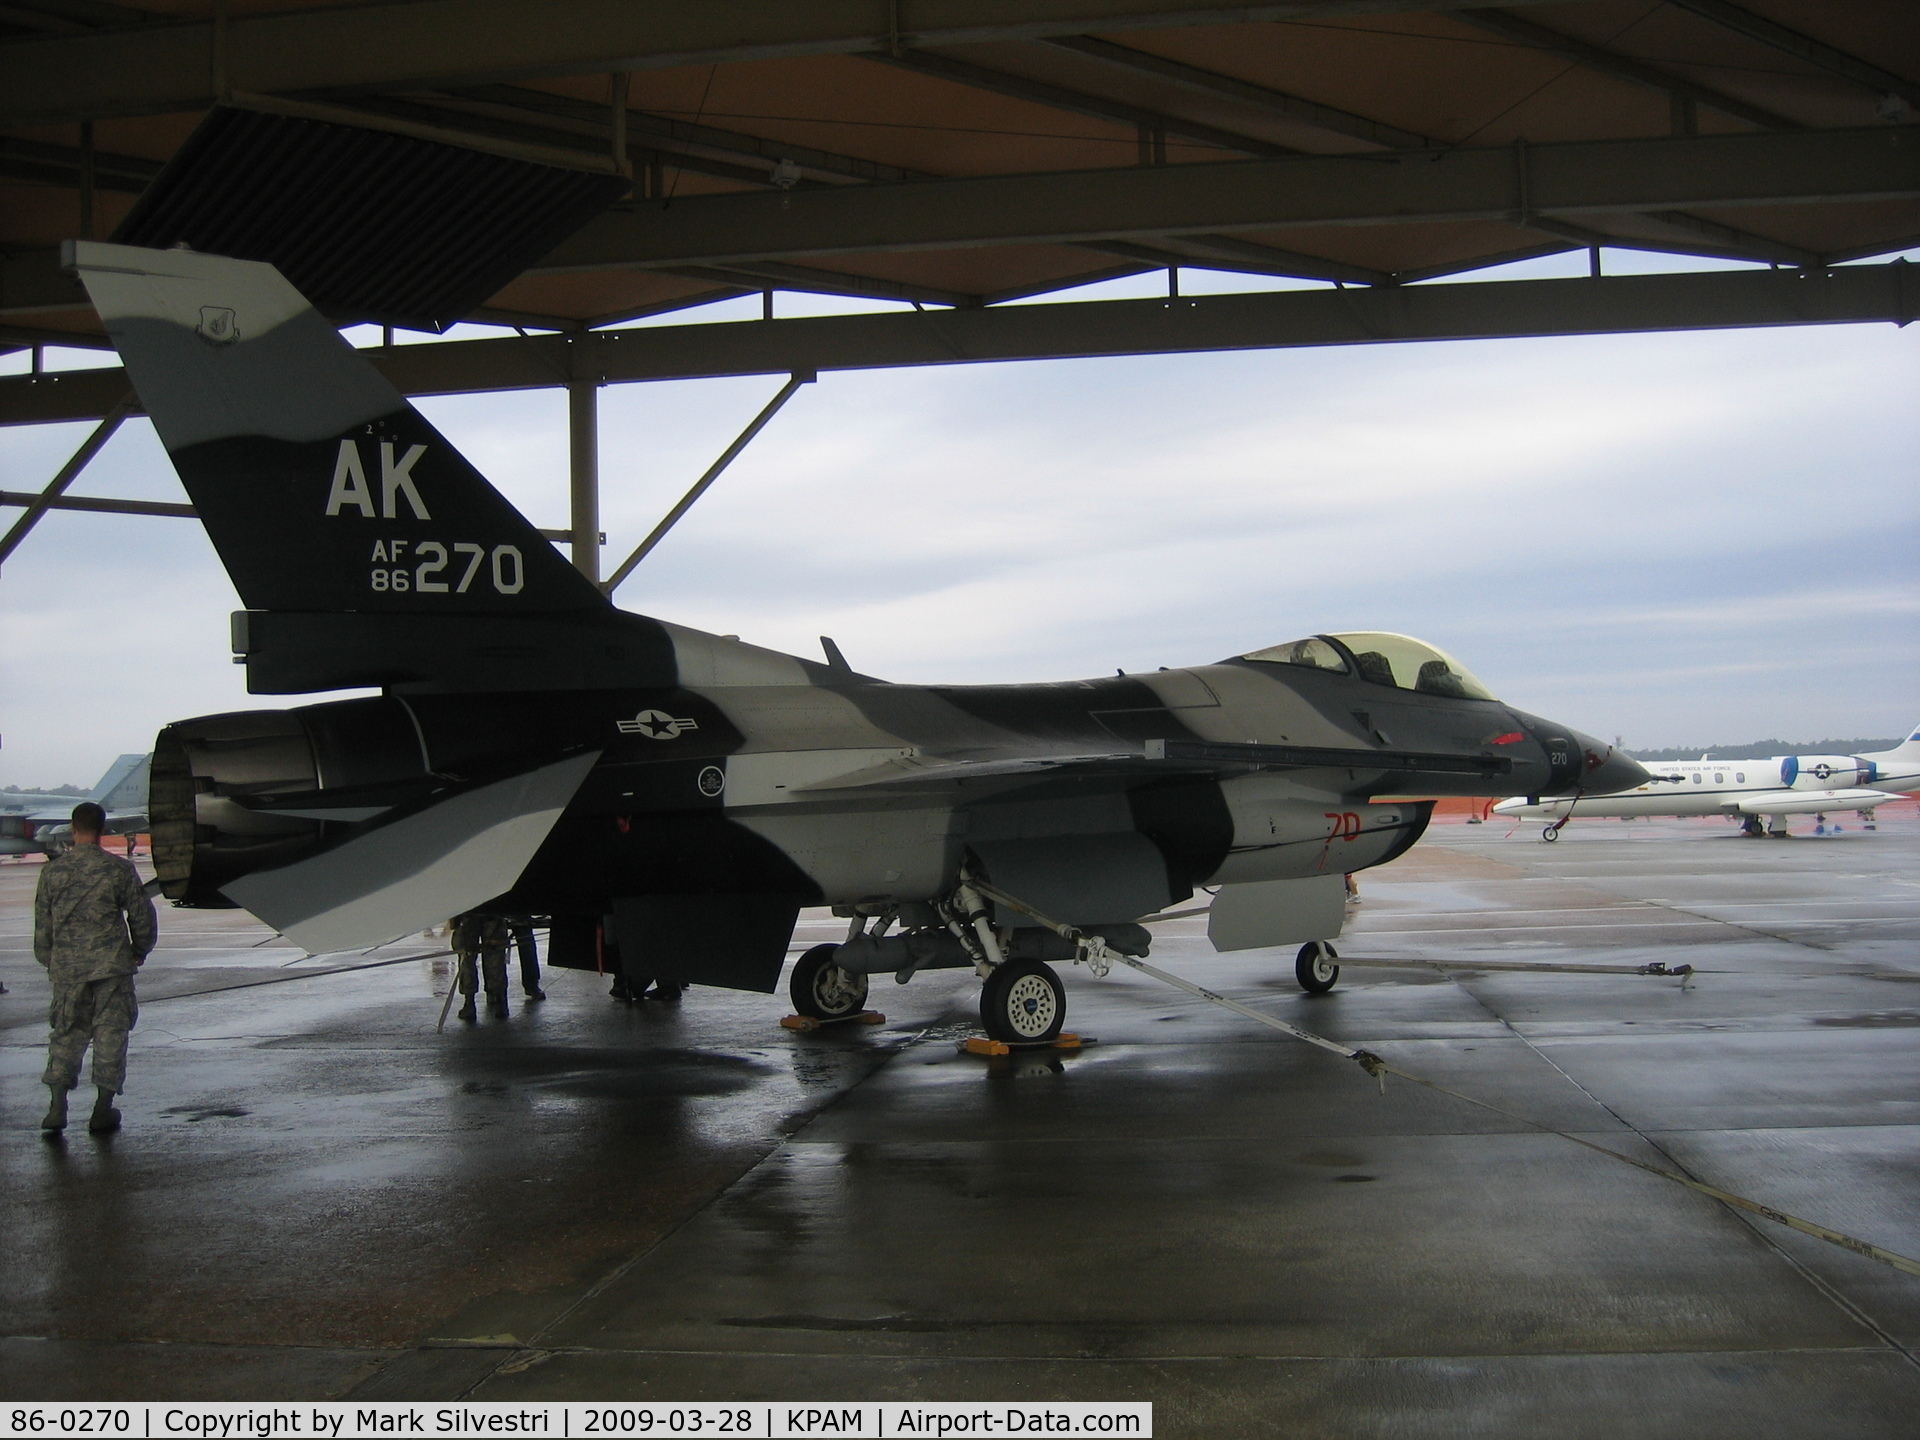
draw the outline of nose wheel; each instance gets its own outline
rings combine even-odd
[[[1056,972],[1043,962],[1015,959],[996,966],[985,982],[980,999],[981,1022],[989,1037],[1008,1044],[1044,1043],[1059,1037],[1067,1008],[1064,988]]]
[[[1315,941],[1302,946],[1296,958],[1296,978],[1303,990],[1310,994],[1323,994],[1332,990],[1336,984],[1340,973],[1337,952],[1331,944],[1323,941]]]

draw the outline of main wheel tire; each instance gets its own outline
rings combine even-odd
[[[1033,1044],[1053,1041],[1061,1032],[1066,1012],[1066,992],[1055,970],[1042,962],[1016,959],[997,965],[984,984],[980,1001],[981,1022],[990,1038],[1009,1044]]]
[[[1340,970],[1337,953],[1333,946],[1323,941],[1315,941],[1302,946],[1296,958],[1296,978],[1303,990],[1310,994],[1323,994],[1332,990],[1338,981]]]
[[[809,949],[796,961],[790,979],[790,998],[797,1014],[824,1021],[844,1019],[865,1011],[870,979],[865,973],[847,970],[836,963],[838,944],[823,944]]]

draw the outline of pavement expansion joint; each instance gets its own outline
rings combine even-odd
[[[1388,1078],[1388,1098],[1334,1054],[1274,1044],[1256,1028],[1129,972],[1103,984],[1069,973],[1070,1026],[1106,1042],[1079,1058],[1010,1056],[1019,1085],[952,1050],[978,1031],[969,976],[933,971],[888,994],[888,1026],[788,1037],[767,997],[695,990],[669,1024],[637,1024],[592,974],[553,971],[548,1004],[436,1043],[446,960],[374,953],[349,966],[294,955],[244,916],[163,911],[170,938],[145,969],[125,1129],[111,1145],[0,1146],[10,1212],[9,1321],[48,1339],[0,1338],[10,1394],[68,1395],[114,1374],[151,1396],[377,1398],[788,1394],[831,1382],[841,1393],[1151,1395],[1172,1435],[1189,1415],[1311,1414],[1330,1433],[1362,1433],[1442,1400],[1481,1436],[1636,1433],[1652,1407],[1690,1434],[1906,1435],[1920,1406],[1915,1280],[1526,1128]],[[1920,1127],[1920,1006],[1900,989],[1920,980],[1920,828],[1905,820],[1854,846],[1724,847],[1690,823],[1505,844],[1440,824],[1400,863],[1369,873],[1344,946],[1380,960],[1309,1001],[1291,985],[1291,954],[1210,952],[1201,918],[1167,924],[1153,959],[1219,992],[1587,1138],[1914,1255],[1920,1240],[1908,1177]],[[43,981],[22,923],[35,867],[0,866],[0,1102],[37,1120]],[[1550,969],[1696,964],[1697,988]],[[883,1327],[801,1331],[720,1322],[817,1315]],[[983,1285],[981,1257],[1018,1257],[1021,1285]]]

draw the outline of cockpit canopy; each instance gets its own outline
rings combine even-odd
[[[1469,671],[1441,650],[1411,637],[1387,632],[1354,632],[1311,637],[1244,654],[1240,658],[1251,661],[1283,664],[1355,674],[1368,682],[1427,694],[1459,698],[1490,700],[1495,698]]]

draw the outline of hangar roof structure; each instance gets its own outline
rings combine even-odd
[[[1918,297],[1905,264],[1857,264],[1920,244],[1920,14],[1905,0],[1341,0],[1187,9],[1163,0],[623,0],[401,0],[297,6],[274,0],[6,0],[0,17],[0,347],[35,350],[33,373],[0,378],[0,424],[103,418],[127,401],[118,370],[46,371],[41,349],[109,343],[57,252],[61,240],[147,226],[228,112],[405,137],[435,154],[509,160],[610,181],[544,204],[564,235],[518,226],[538,249],[457,313],[433,317],[501,326],[499,336],[366,352],[407,395],[569,386],[670,378],[1017,359],[1426,339],[1907,320]],[[232,175],[203,157],[183,239],[217,207],[236,224],[278,204],[282,229],[365,236],[377,205],[312,201],[259,182],[331,162],[264,140]],[[693,325],[631,321],[775,289],[906,302],[899,312]],[[434,173],[396,179],[449,230],[469,232],[488,178],[449,160]],[[1432,284],[1519,259],[1586,250],[1595,261],[1584,279]],[[1601,275],[1602,248],[1658,251],[1768,267],[1654,275]],[[1184,267],[1323,282],[1297,290],[1179,298]],[[1167,299],[1015,302],[1155,270],[1169,274]],[[335,308],[339,319],[409,320],[398,310]]]

